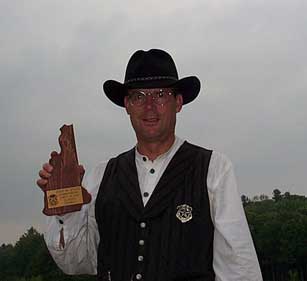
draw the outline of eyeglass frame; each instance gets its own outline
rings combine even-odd
[[[159,106],[162,106],[168,103],[169,101],[169,97],[173,95],[175,98],[177,94],[174,88],[168,88],[148,89],[143,89],[139,88],[141,89],[129,89],[127,95],[130,105],[139,107],[143,106],[146,102],[146,100],[147,96],[151,96],[152,98],[153,103]],[[132,93],[128,93],[134,91],[134,93],[139,94],[140,94],[145,97],[141,104],[137,104],[132,102],[131,99]],[[160,92],[164,90],[168,90],[166,92],[167,101],[163,103],[158,103],[157,100],[158,97],[157,94],[162,93]],[[151,92],[146,93],[145,91],[152,91],[150,90],[155,90],[153,93]]]

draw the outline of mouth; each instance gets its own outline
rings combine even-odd
[[[152,126],[156,125],[159,121],[159,118],[155,117],[150,117],[146,118],[143,118],[142,121],[143,121],[145,125]]]

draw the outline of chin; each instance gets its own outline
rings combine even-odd
[[[147,142],[154,142],[160,139],[161,139],[161,135],[156,133],[146,133],[142,132],[141,134],[136,134],[138,140],[141,140]]]

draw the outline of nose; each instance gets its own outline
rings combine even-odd
[[[154,98],[153,96],[149,94],[150,95],[146,95],[146,97],[145,104],[144,104],[146,108],[153,108],[151,107],[155,106]]]

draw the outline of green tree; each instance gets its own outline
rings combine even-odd
[[[261,201],[268,200],[269,199],[267,195],[263,194],[262,193],[259,197],[259,198]]]
[[[37,232],[32,226],[17,242],[14,248],[14,262],[16,270],[15,273],[18,276],[31,277],[33,268],[32,263],[38,253],[43,245],[43,239],[42,235]]]
[[[10,244],[6,245],[7,244],[2,244],[0,248],[0,280],[4,279],[7,275],[14,275],[14,268],[10,266],[13,262],[14,261],[13,252],[14,247]]]
[[[244,195],[241,195],[241,201],[244,207],[249,203],[249,199],[246,195],[242,194]]]
[[[277,280],[287,280],[289,270],[294,269],[306,275],[307,253],[307,197],[287,194],[286,197],[274,189],[273,193],[275,196],[274,200],[268,200],[252,202],[245,207],[246,213],[259,258],[263,268],[269,266],[274,274],[282,274],[287,277],[280,277],[274,279]]]
[[[281,191],[278,189],[274,189],[273,192],[273,199],[276,203],[278,201],[282,198],[281,194]]]
[[[0,248],[0,280],[13,281],[55,281],[53,280],[62,281],[93,281],[97,279],[93,276],[73,276],[65,275],[57,266],[50,255],[44,241],[43,234],[38,233],[32,226],[26,233],[22,235],[15,245],[7,245],[3,244]]]

